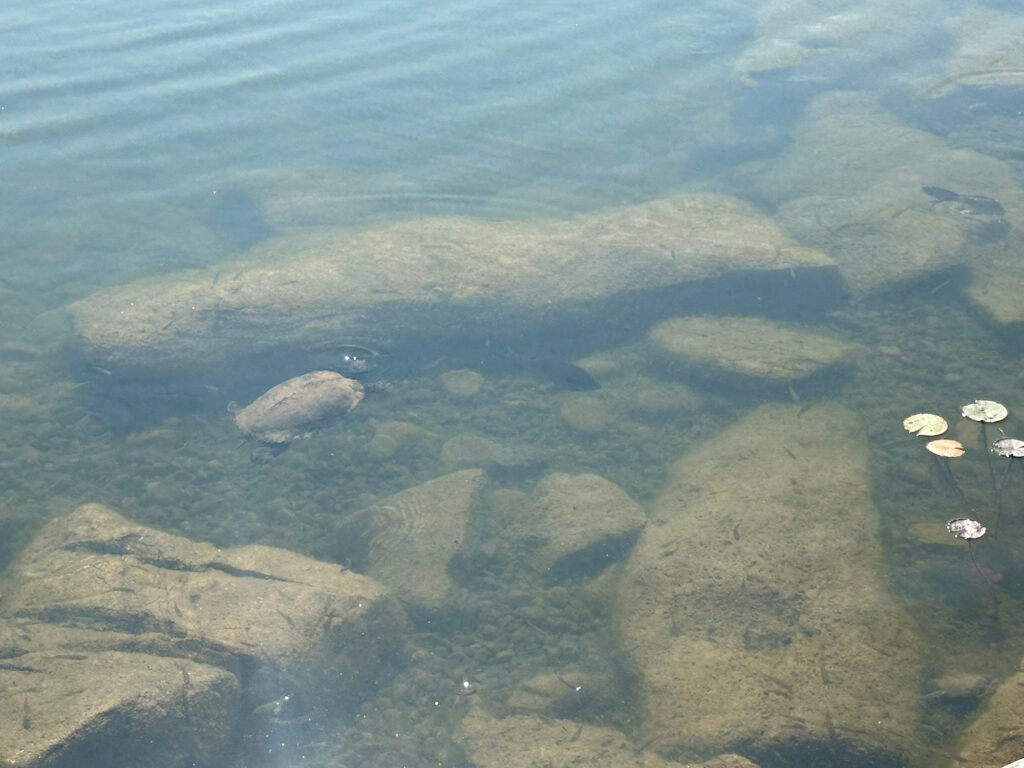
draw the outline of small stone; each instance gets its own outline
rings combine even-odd
[[[460,397],[470,397],[477,394],[483,385],[484,377],[475,371],[464,369],[447,371],[441,375],[441,382],[446,391],[453,395]]]
[[[594,396],[579,396],[571,399],[562,406],[560,413],[563,420],[572,428],[585,433],[597,433],[602,431],[606,428],[609,418],[607,410],[603,402]]]
[[[425,429],[409,422],[399,421],[388,421],[378,425],[375,433],[369,444],[368,454],[371,459],[378,460],[389,458],[405,447],[422,443],[436,437],[434,434]]]

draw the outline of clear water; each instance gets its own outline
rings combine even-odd
[[[571,394],[510,364],[486,367],[483,396],[453,405],[433,367],[382,367],[386,391],[367,399],[344,429],[326,429],[266,465],[253,464],[224,407],[252,384],[217,380],[199,400],[96,386],[96,373],[81,357],[65,306],[102,288],[231,259],[265,238],[300,228],[373,225],[442,214],[493,219],[565,216],[690,192],[729,193],[774,212],[760,176],[790,144],[806,104],[826,90],[865,90],[904,123],[1003,160],[1023,182],[1018,84],[975,85],[932,100],[913,99],[910,84],[922,77],[936,81],[956,43],[952,21],[970,5],[956,2],[862,3],[851,11],[876,23],[840,25],[843,8],[783,14],[778,38],[821,52],[816,61],[764,72],[745,85],[736,70],[766,7],[751,1],[676,3],[649,0],[625,4],[454,2],[327,3],[308,1],[77,3],[13,1],[0,6],[0,152],[0,260],[0,565],[6,565],[45,522],[85,502],[101,502],[143,523],[220,545],[267,543],[342,562],[347,553],[326,533],[356,509],[445,472],[437,448],[414,448],[380,459],[367,450],[386,420],[409,422],[438,440],[461,433],[484,435],[515,455],[490,467],[496,486],[526,491],[547,471],[600,473],[648,507],[656,497],[669,464],[757,404],[762,395],[704,392],[704,407],[637,416],[628,379],[598,393],[610,415],[605,429],[581,435],[558,416]],[[882,519],[886,580],[931,640],[928,668],[937,675],[968,653],[997,678],[1018,664],[1023,579],[1013,502],[1001,501],[1006,534],[973,548],[995,585],[983,583],[962,549],[926,547],[911,530],[921,522],[957,517],[963,508],[898,427],[903,416],[923,409],[955,414],[959,404],[984,396],[1022,408],[1019,354],[970,307],[959,273],[944,273],[849,304],[810,325],[894,354],[871,357],[835,397],[862,414],[873,446],[871,482]],[[501,514],[475,523],[472,542],[455,566],[462,601],[431,624],[412,624],[407,647],[426,651],[420,666],[392,660],[357,712],[323,713],[301,729],[277,724],[230,756],[238,765],[466,765],[451,733],[469,700],[461,682],[497,702],[529,676],[576,665],[618,692],[573,716],[636,733],[643,727],[627,665],[602,605],[579,600],[581,584],[552,585],[523,565],[522,552],[504,544]],[[560,353],[618,355],[623,369],[650,378],[634,346],[573,349],[587,328],[564,328]],[[950,706],[929,708],[924,719],[937,752],[954,743],[967,713]],[[974,510],[996,504],[979,450],[959,468]],[[1008,4],[979,3],[976,10],[1015,12]],[[1006,487],[1019,496],[1022,481],[1012,472]],[[998,594],[998,617],[989,608],[992,589]]]

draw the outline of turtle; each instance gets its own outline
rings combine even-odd
[[[350,412],[363,399],[364,389],[361,383],[331,370],[317,370],[287,380],[270,389],[247,406],[240,408],[233,404],[228,408],[234,415],[235,423],[242,432],[261,444],[253,450],[252,459],[258,462],[267,461],[286,449],[292,441],[305,437],[320,425]]]

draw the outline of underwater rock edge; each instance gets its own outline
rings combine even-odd
[[[417,340],[446,339],[461,331],[481,338],[551,333],[574,323],[586,324],[589,332],[622,332],[624,323],[639,330],[661,316],[710,309],[779,314],[826,311],[845,296],[836,265],[819,251],[794,244],[775,224],[745,203],[721,195],[685,195],[558,220],[490,221],[461,218],[438,218],[401,222],[369,231],[331,229],[289,234],[258,244],[242,258],[210,268],[148,278],[102,290],[69,305],[81,347],[89,362],[112,369],[179,370],[184,366],[222,366],[342,338],[358,338],[385,343],[414,334]]]

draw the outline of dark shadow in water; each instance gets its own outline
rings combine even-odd
[[[206,224],[223,237],[232,249],[239,251],[247,250],[253,245],[274,235],[274,231],[267,223],[261,206],[253,195],[240,187],[228,185],[223,187],[218,187],[211,197],[206,214]]]
[[[543,309],[498,303],[492,313],[453,305],[392,304],[382,308],[373,319],[360,315],[353,321],[339,312],[338,324],[362,323],[332,336],[325,319],[323,337],[314,344],[298,345],[287,339],[275,344],[271,333],[260,348],[228,348],[216,363],[194,364],[187,360],[159,369],[142,364],[135,369],[111,370],[86,360],[78,350],[67,350],[65,357],[73,376],[84,384],[79,390],[81,400],[95,417],[115,428],[138,428],[172,415],[201,411],[222,413],[231,400],[244,405],[281,381],[316,369],[343,370],[342,351],[356,341],[381,353],[383,364],[372,373],[384,381],[462,366],[484,371],[507,368],[517,357],[549,363],[532,365],[536,374],[566,388],[585,389],[583,375],[572,375],[571,360],[642,339],[656,322],[669,317],[694,314],[753,315],[804,322],[817,320],[846,300],[845,288],[836,269],[795,269],[770,273],[738,271],[723,277],[680,285],[624,292],[594,301],[567,301]],[[241,330],[240,336],[252,335],[252,330]]]

